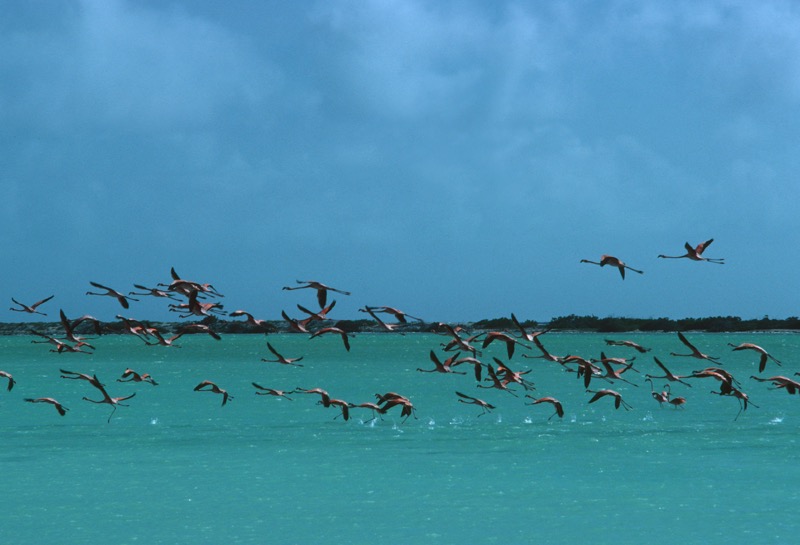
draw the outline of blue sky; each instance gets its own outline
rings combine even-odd
[[[510,316],[542,320],[569,314],[649,317],[798,315],[800,124],[800,6],[792,1],[447,2],[405,1],[238,2],[101,0],[53,2],[18,0],[0,6],[0,224],[5,242],[2,263],[5,297],[29,303],[55,293],[44,311],[110,319],[123,310],[111,299],[86,296],[90,279],[122,290],[169,281],[170,266],[188,279],[213,283],[225,296],[226,310],[243,309],[268,320],[315,302],[311,291],[281,291],[296,280],[317,280],[353,293],[337,297],[336,318],[356,318],[362,305],[390,305],[435,322]],[[713,237],[707,256],[726,258],[725,265],[656,258]],[[578,263],[612,254],[646,273],[620,280],[617,271]],[[161,301],[147,299],[124,314],[141,319],[174,318]],[[0,321],[17,321],[26,317],[2,307]]]

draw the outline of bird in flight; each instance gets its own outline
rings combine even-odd
[[[685,258],[695,261],[705,261],[720,264],[724,264],[724,258],[704,258],[702,255],[706,248],[715,240],[713,238],[699,244],[695,247],[692,247],[687,241],[684,247],[688,253],[678,256],[658,255],[658,258],[678,259]]]
[[[627,269],[640,274],[644,274],[642,270],[635,269],[627,265],[616,257],[608,255],[601,255],[600,261],[596,262],[585,259],[583,259],[579,262],[598,265],[602,267],[608,265],[613,267],[617,267],[623,280],[625,279],[625,270]]]
[[[11,307],[9,310],[13,311],[22,312],[26,312],[32,314],[39,314],[45,316],[48,314],[36,310],[39,306],[48,301],[54,297],[54,294],[39,301],[38,301],[31,305],[26,305],[16,300],[12,297],[12,302],[22,308],[15,308]]]
[[[56,400],[56,399],[49,397],[44,397],[40,398],[25,398],[24,401],[32,403],[48,403],[54,406],[55,408],[61,416],[65,415],[67,410],[69,410]]]
[[[86,293],[87,295],[91,295],[108,296],[116,298],[123,308],[128,309],[129,305],[128,300],[135,301],[139,301],[139,300],[123,294],[113,289],[92,281],[88,282],[93,286],[99,289],[105,290],[105,293],[99,293],[88,291]]]
[[[327,292],[330,291],[346,295],[350,295],[350,292],[330,287],[317,281],[311,281],[297,280],[296,282],[301,285],[292,287],[286,286],[281,289],[285,290],[314,289],[317,293],[317,299],[321,309],[325,308],[327,300]]]

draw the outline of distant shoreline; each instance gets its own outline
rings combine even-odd
[[[584,333],[660,333],[680,331],[693,331],[714,333],[761,332],[788,333],[800,333],[800,318],[772,319],[766,316],[760,319],[745,319],[730,316],[722,317],[688,318],[675,320],[666,318],[642,318],[581,316],[570,315],[553,319],[548,322],[524,321],[523,326],[530,330],[549,330],[561,332]],[[220,334],[250,334],[293,333],[285,320],[266,320],[263,327],[254,326],[244,321],[224,320],[213,316],[199,321],[166,322],[141,320],[147,327],[154,327],[163,333],[175,334],[190,323],[201,323],[207,325]],[[64,328],[60,322],[0,322],[0,336],[21,336],[39,333],[56,337],[62,334]],[[362,319],[358,320],[326,320],[318,323],[322,326],[335,326],[353,333],[390,333],[374,321]],[[516,328],[510,318],[503,317],[472,322],[451,322],[451,325],[458,325],[470,332],[477,332],[493,330],[515,332]],[[436,331],[438,322],[411,322],[402,326],[394,332],[411,333],[432,333]],[[122,321],[102,322],[104,334],[126,334]],[[86,328],[78,332],[87,333],[92,331],[90,324],[82,324]],[[312,330],[317,328],[310,324]]]

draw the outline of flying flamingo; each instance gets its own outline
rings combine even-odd
[[[172,293],[156,288],[149,288],[145,286],[137,284],[134,284],[134,287],[144,291],[141,293],[131,291],[128,295],[147,296],[151,296],[161,298],[167,298],[178,301],[181,300]]]
[[[533,341],[536,346],[542,354],[541,356],[531,356],[527,354],[523,353],[522,356],[526,358],[539,359],[544,359],[547,361],[555,362],[563,365],[565,357],[556,356],[550,353],[547,350],[538,338],[534,337]]]
[[[759,372],[763,372],[766,366],[767,360],[770,359],[780,366],[781,362],[769,354],[766,350],[759,346],[752,343],[743,343],[736,345],[729,343],[728,344],[733,347],[733,351],[748,350],[752,350],[760,354]]]
[[[711,393],[722,396],[726,396],[735,397],[739,401],[740,407],[739,411],[734,419],[735,422],[743,411],[747,410],[748,405],[751,405],[757,408],[761,408],[757,405],[756,405],[750,401],[749,396],[745,393],[735,388],[731,388],[729,392],[725,393],[721,392],[711,391]]]
[[[408,324],[407,317],[417,321],[422,322],[423,320],[395,308],[386,306],[376,306],[378,307],[365,306],[364,309],[359,309],[359,311],[371,313],[370,314],[375,317],[373,313],[385,313],[393,315],[397,321],[403,324]]]
[[[495,370],[496,375],[504,384],[515,383],[522,385],[525,390],[535,390],[535,386],[533,382],[527,380],[522,376],[528,374],[532,371],[530,370],[519,372],[512,371],[507,364],[495,357],[492,357],[497,366]]]
[[[91,376],[87,374],[77,372],[73,372],[68,370],[60,369],[61,374],[61,378],[75,380],[85,380],[94,387],[102,390],[104,386],[99,380],[96,375],[97,374]]]
[[[93,286],[99,289],[105,290],[105,293],[97,293],[89,291],[86,292],[87,295],[109,296],[116,298],[123,308],[128,309],[129,305],[128,300],[135,301],[139,301],[139,300],[123,294],[113,289],[92,281],[88,282]]]
[[[626,410],[630,410],[632,407],[623,400],[621,394],[613,390],[607,389],[603,389],[596,391],[588,390],[587,388],[587,392],[596,394],[590,399],[589,403],[593,403],[599,399],[606,396],[613,397],[615,400],[615,409],[619,409],[621,404]]]
[[[16,382],[12,375],[9,373],[5,371],[0,370],[0,377],[6,378],[8,380],[7,391],[11,391],[16,383]]]
[[[482,344],[482,348],[486,349],[492,342],[497,341],[505,343],[509,360],[512,358],[515,350],[515,345],[519,344],[521,346],[530,350],[530,346],[523,344],[518,340],[503,332],[495,331],[491,331],[486,333]]]
[[[297,388],[291,392],[294,393],[300,393],[315,394],[320,395],[321,399],[321,403],[326,407],[329,405],[331,397],[327,391],[317,387],[309,389]]]
[[[257,395],[268,395],[278,397],[282,397],[292,401],[292,398],[287,395],[291,392],[264,387],[252,381],[252,385],[258,390],[261,390],[254,393]]]
[[[358,310],[362,312],[367,312],[378,324],[384,331],[394,332],[408,323],[404,321],[400,323],[392,323],[388,324],[383,321],[372,309],[372,307],[366,307]],[[400,335],[404,335],[401,331]]]
[[[800,383],[784,376],[774,376],[767,378],[762,378],[754,376],[750,376],[751,379],[762,382],[771,382],[774,387],[768,389],[779,389],[784,388],[788,394],[793,395],[800,393]]]
[[[30,313],[31,314],[39,314],[45,316],[48,314],[36,310],[39,306],[48,301],[54,297],[54,295],[51,295],[29,306],[19,302],[12,297],[12,302],[22,308],[15,308],[11,307],[9,310],[13,311]]]
[[[272,354],[276,356],[277,359],[273,360],[262,358],[261,357],[261,361],[266,362],[274,362],[286,365],[292,365],[302,367],[303,365],[295,362],[297,362],[303,359],[303,356],[296,358],[287,358],[282,355],[267,341],[267,347]]]
[[[658,358],[654,356],[654,360],[657,365],[665,372],[665,376],[656,376],[645,374],[646,379],[647,378],[666,379],[672,382],[679,382],[688,386],[691,387],[691,385],[680,379],[687,378],[689,377],[685,376],[678,376],[673,374]]]
[[[601,255],[600,261],[596,262],[585,259],[580,260],[581,263],[588,263],[598,265],[602,267],[608,265],[613,267],[617,267],[623,280],[625,279],[625,269],[627,269],[643,275],[643,271],[630,267],[616,257],[608,255]]]
[[[605,339],[605,343],[608,345],[619,346],[624,346],[632,348],[636,350],[641,353],[645,353],[650,351],[650,348],[645,348],[638,344],[632,341],[628,340],[619,341],[613,340]]]
[[[709,356],[700,352],[679,330],[677,333],[679,340],[691,350],[691,354],[678,354],[670,351],[670,355],[674,356],[683,357],[693,357],[698,359],[702,359],[712,361],[719,364],[718,357]]]
[[[32,403],[48,403],[54,406],[55,408],[61,416],[65,415],[67,410],[69,410],[56,400],[56,399],[49,397],[44,397],[40,398],[25,398],[24,401]]]
[[[390,409],[396,406],[401,406],[401,416],[405,417],[402,422],[406,421],[408,417],[413,415],[416,420],[417,418],[415,408],[411,401],[404,396],[391,392],[384,394],[376,394],[380,408],[380,414],[385,414]]]
[[[205,303],[198,300],[198,291],[194,290],[190,292],[187,303],[175,304],[169,304],[169,310],[173,312],[186,312],[186,314],[179,314],[179,318],[186,318],[193,315],[200,316],[210,316],[213,314],[226,314],[221,303],[217,302]]]
[[[214,383],[208,380],[204,380],[196,386],[194,387],[194,391],[207,391],[224,396],[223,397],[221,406],[225,406],[229,399],[234,400],[233,396],[229,395],[227,391],[221,388]]]
[[[511,313],[511,317],[512,321],[521,334],[521,338],[529,342],[533,342],[537,337],[550,331],[550,328],[547,328],[541,331],[529,332],[525,329],[521,323],[513,313]]]
[[[322,321],[327,320],[327,313],[331,311],[336,305],[335,299],[331,304],[317,312],[314,312],[306,308],[301,305],[297,304],[297,308],[301,311],[309,315],[306,320],[311,321]]]
[[[246,323],[247,323],[256,328],[260,329],[264,331],[275,331],[275,327],[271,323],[266,320],[261,319],[257,319],[251,314],[243,310],[235,310],[228,315],[232,317],[246,316]]]
[[[340,328],[336,327],[326,327],[318,330],[313,333],[309,338],[314,338],[326,334],[338,334],[342,339],[344,346],[348,352],[350,351],[349,334]]]
[[[284,290],[313,289],[317,291],[317,298],[320,308],[325,308],[327,300],[327,292],[330,291],[346,295],[350,295],[350,292],[345,291],[327,286],[317,281],[309,281],[297,280],[296,282],[303,285],[292,287],[286,286],[282,288]]]
[[[311,320],[312,319],[308,318],[301,320],[297,320],[290,317],[282,309],[281,314],[284,319],[288,324],[291,330],[298,333],[311,333],[306,327]]]
[[[457,391],[455,393],[460,397],[457,401],[468,404],[472,404],[481,407],[482,411],[478,416],[479,417],[487,413],[496,408],[496,407],[481,399],[470,396]]]
[[[149,383],[154,386],[159,384],[147,373],[140,374],[133,370],[129,368],[123,372],[120,379],[117,379],[117,382],[145,382]]]
[[[97,335],[102,335],[102,326],[99,320],[89,315],[85,315],[71,321],[68,319],[63,310],[60,309],[60,320],[65,332],[65,338],[69,341],[75,343],[73,347],[78,348],[82,346],[86,346],[94,350],[96,348],[87,342],[81,337],[75,334],[75,330],[79,325],[85,321],[91,322]]]
[[[702,255],[706,248],[715,240],[713,238],[699,244],[695,247],[692,247],[687,241],[685,244],[686,254],[678,256],[659,255],[658,258],[665,258],[674,259],[687,258],[694,261],[705,261],[720,264],[724,264],[724,258],[704,258]]]
[[[461,352],[457,352],[448,358],[443,362],[438,358],[433,350],[431,350],[429,356],[430,359],[435,365],[434,369],[427,370],[418,367],[416,371],[428,373],[444,373],[465,374],[465,373],[452,370],[450,366],[454,365]]]
[[[217,291],[212,285],[207,283],[203,284],[196,282],[183,279],[179,276],[172,266],[170,273],[173,280],[170,284],[164,284],[160,283],[157,285],[167,287],[168,291],[179,293],[187,297],[194,291],[200,292],[207,295],[218,297],[225,297]]]
[[[108,418],[109,423],[118,406],[129,406],[119,402],[127,400],[135,396],[135,392],[129,396],[112,398],[107,392],[104,387],[91,383],[98,388],[103,395],[103,399],[98,401],[85,397],[81,398],[84,400],[96,404],[108,404],[113,407],[112,411]]]
[[[548,421],[558,414],[559,418],[563,418],[564,412],[563,407],[560,401],[553,397],[546,397],[536,398],[528,394],[529,395],[524,396],[533,400],[531,403],[525,403],[528,405],[535,405],[543,403],[548,403],[552,404],[556,411],[548,418]]]
[[[515,393],[510,389],[508,387],[509,382],[500,379],[491,365],[487,365],[487,373],[489,376],[487,380],[492,384],[489,386],[478,384],[477,387],[482,388],[488,389],[493,388],[508,392],[515,397],[518,397],[516,393]]]
[[[179,332],[181,335],[194,334],[207,334],[216,340],[221,340],[221,337],[207,325],[199,323],[189,324],[182,326]]]

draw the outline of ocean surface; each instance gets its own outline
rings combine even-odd
[[[611,397],[590,404],[582,381],[556,363],[521,357],[539,353],[519,348],[509,361],[503,345],[491,344],[480,357],[489,364],[495,356],[536,384],[535,391],[478,388],[470,366],[456,367],[466,375],[417,372],[431,367],[430,350],[445,360],[440,344],[448,338],[432,334],[357,334],[348,353],[336,336],[272,335],[185,336],[178,347],[147,346],[132,336],[104,336],[93,340],[94,354],[57,354],[28,337],[0,337],[0,367],[18,381],[11,392],[0,378],[2,493],[0,497],[0,543],[227,544],[314,543],[466,543],[623,544],[798,543],[800,496],[800,398],[751,379],[800,372],[800,335],[788,333],[686,334],[701,351],[721,358],[722,366],[736,377],[753,404],[740,414],[739,399],[711,394],[720,388],[715,379],[691,379],[692,388],[674,382],[671,395],[687,398],[684,407],[658,406],[643,374],[663,375],[652,360],[655,355],[674,373],[684,375],[712,364],[692,358],[670,356],[670,352],[688,353],[675,334],[575,334],[550,332],[540,338],[551,354],[635,358],[634,369],[622,375],[638,386],[594,379],[590,389],[611,388],[621,393],[632,410],[615,409]],[[252,382],[275,389],[320,388],[351,403],[374,402],[376,393],[399,392],[412,400],[417,414],[404,421],[396,407],[374,421],[370,410],[353,408],[346,422],[336,408],[318,405],[319,395],[293,394],[290,399],[256,395]],[[87,381],[60,379],[60,369],[98,375],[111,396],[137,395],[115,409],[81,400],[101,397]],[[755,342],[781,361],[758,374],[758,354],[733,350],[727,343]],[[285,356],[302,357],[303,368],[268,362],[267,340]],[[527,405],[525,394],[560,398],[566,414],[559,419],[549,404]],[[202,380],[211,380],[233,396],[224,407],[220,395],[192,390]],[[151,375],[159,384],[116,382],[126,368]],[[645,354],[604,343],[604,339],[630,339],[653,349]],[[458,402],[457,391],[483,399],[497,408],[481,416],[481,407]],[[54,396],[70,410],[62,418],[51,405],[23,400]]]

